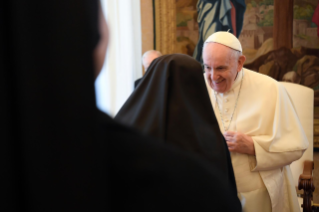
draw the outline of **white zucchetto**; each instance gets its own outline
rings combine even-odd
[[[239,40],[235,37],[232,33],[223,31],[218,31],[220,32],[216,32],[211,35],[206,39],[205,43],[208,43],[213,42],[221,44],[231,48],[238,51],[242,52],[242,47]]]

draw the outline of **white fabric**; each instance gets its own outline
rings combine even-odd
[[[303,172],[304,161],[308,160],[313,161],[313,130],[314,100],[314,90],[310,88],[300,85],[293,83],[284,82],[280,82],[286,89],[293,103],[297,113],[306,135],[309,142],[309,146],[302,156],[299,160],[293,162],[290,166],[296,187],[298,186],[299,175]]]
[[[134,80],[142,76],[142,72],[141,57],[142,53],[141,46],[141,33],[140,0],[101,0],[103,10],[105,14],[108,24],[110,36],[108,50],[105,63],[101,73],[97,79],[95,85],[96,89],[97,105],[100,109],[114,116],[132,92],[134,88]]]
[[[216,32],[211,35],[206,39],[205,43],[213,42],[221,44],[229,47],[238,51],[242,52],[242,47],[238,39],[232,33],[223,31],[218,31],[220,32]]]
[[[243,209],[248,212],[256,210],[250,207],[250,202],[261,201],[265,203],[269,202],[262,188],[265,186],[271,201],[271,207],[273,212],[286,212],[299,211],[299,207],[297,198],[289,165],[293,161],[299,159],[308,145],[308,142],[297,115],[284,87],[274,80],[267,76],[245,69],[243,69],[243,82],[234,116],[230,127],[230,131],[237,131],[251,136],[254,142],[256,156],[250,156],[237,153],[232,155],[232,160],[239,196],[245,197],[246,204]],[[228,93],[218,94],[218,101],[224,103],[220,106],[224,112],[221,116],[227,115],[224,109],[228,107],[225,103],[227,98],[229,103],[230,113],[232,112],[235,102],[233,98],[237,94],[239,87],[239,78],[237,79]],[[214,96],[214,92],[206,82],[212,103],[221,131],[224,132]],[[245,168],[241,167],[250,167],[250,172]]]
[[[229,129],[228,128],[231,123],[231,117],[235,109],[236,100],[237,100],[240,87],[241,81],[243,77],[243,72],[239,72],[239,73],[236,78],[234,83],[229,91],[225,93],[220,93],[214,92],[216,96],[218,102],[219,108],[216,112],[220,111],[219,112],[221,113],[225,129]],[[236,131],[236,125],[233,125],[234,129],[232,130]]]
[[[249,162],[249,156],[246,154],[235,153],[231,153],[231,158],[235,176],[237,189],[239,193],[239,197],[242,203],[243,211],[245,212],[250,211],[267,212],[271,212],[271,202],[270,197],[261,177],[259,172],[251,172],[251,168]],[[220,93],[214,92],[217,98],[218,104],[214,103],[217,110],[217,105],[219,105],[219,111],[222,117],[219,116],[219,123],[224,122],[225,128],[229,131],[237,131],[235,120],[235,114],[234,109],[236,111],[235,105],[237,98],[239,98],[238,94],[241,89],[241,86],[243,78],[243,70],[237,76],[235,81],[231,88],[228,92],[224,93]],[[230,118],[234,112],[233,120]],[[223,129],[222,132],[226,132]],[[254,201],[248,201],[252,199]],[[263,205],[263,207],[259,206]]]

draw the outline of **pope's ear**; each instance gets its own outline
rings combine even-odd
[[[238,67],[240,71],[243,67],[244,63],[246,59],[247,58],[243,55],[241,55],[240,57],[239,55],[238,62]]]

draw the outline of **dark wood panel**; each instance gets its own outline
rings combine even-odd
[[[293,47],[293,0],[275,0],[274,3],[274,24],[273,33],[274,45],[274,49],[277,49],[281,47],[286,47],[290,49]]]

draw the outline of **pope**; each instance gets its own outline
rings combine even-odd
[[[291,212],[300,210],[289,164],[300,158],[308,146],[308,141],[292,103],[284,87],[277,81],[265,75],[243,68],[245,60],[239,40],[232,34],[228,32],[216,32],[207,38],[203,47],[203,60],[205,72],[205,79],[212,105],[218,121],[220,129],[224,136],[230,152],[239,197],[242,203],[243,211],[248,212],[270,212]]]

